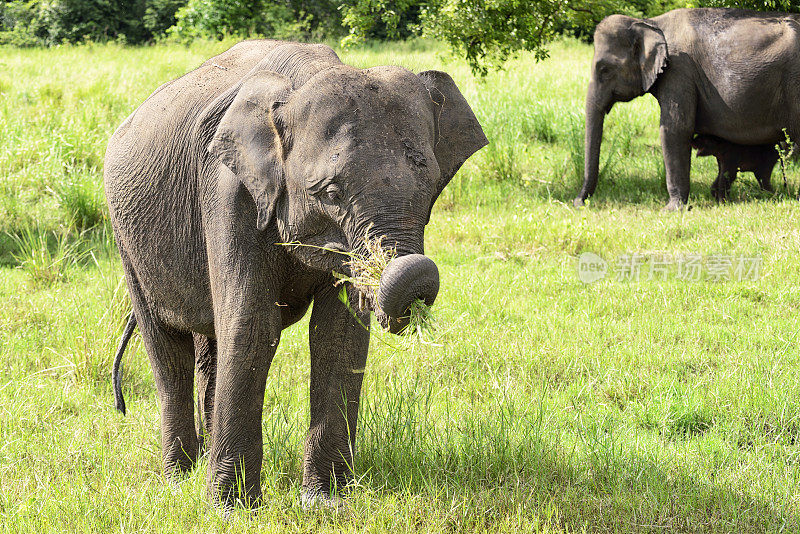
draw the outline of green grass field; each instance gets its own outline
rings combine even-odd
[[[307,320],[285,331],[268,379],[263,422],[265,507],[256,515],[239,510],[227,519],[207,504],[204,463],[177,485],[162,477],[156,397],[150,369],[137,334],[125,357],[125,386],[129,415],[114,412],[110,378],[111,359],[129,304],[102,194],[102,165],[106,141],[117,125],[158,85],[190,69],[232,43],[202,43],[134,48],[104,45],[35,50],[0,49],[0,530],[14,532],[793,532],[800,532],[800,355],[798,348],[800,204],[786,193],[778,169],[772,177],[779,194],[761,193],[750,173],[739,178],[726,205],[715,205],[708,190],[717,170],[712,157],[693,161],[691,210],[668,214],[655,99],[649,96],[616,107],[606,122],[602,182],[587,209],[570,207],[581,180],[583,105],[592,48],[571,40],[556,44],[546,63],[522,57],[483,81],[473,79],[464,63],[447,58],[435,44],[415,42],[340,52],[344,61],[357,66],[400,64],[416,71],[437,68],[451,73],[471,104],[492,143],[467,163],[439,200],[427,232],[427,251],[442,271],[442,289],[434,309],[442,326],[436,346],[390,347],[374,338],[364,383],[356,468],[358,478],[345,512],[303,511],[299,504],[301,442],[308,424],[308,368]],[[703,257],[707,276],[714,258],[760,260],[759,277],[731,275],[730,280],[681,280],[676,259],[688,253]],[[665,276],[650,279],[646,264],[639,280],[614,275],[618,257],[651,258],[660,253],[674,260]],[[608,276],[586,285],[577,276],[579,254],[593,251],[610,262]],[[796,192],[800,173],[793,163],[788,170],[789,187]]]

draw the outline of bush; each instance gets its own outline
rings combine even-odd
[[[175,24],[167,32],[183,40],[190,40],[197,37],[221,38],[227,35],[234,35],[242,37],[254,35],[280,39],[321,39],[332,34],[341,34],[340,16],[335,2],[280,1],[258,0],[246,3],[235,0],[191,0],[177,11]]]
[[[186,0],[151,0],[147,2],[143,18],[143,23],[144,27],[150,36],[157,37],[166,35],[167,30],[176,23],[176,14],[178,10],[186,4]]]
[[[42,26],[41,21],[38,16],[39,10],[39,1],[28,1],[16,0],[0,5],[0,44],[11,44],[17,46],[33,46],[42,44],[41,36],[46,32],[46,28]]]
[[[45,44],[52,45],[64,42],[104,41],[122,38],[129,42],[140,42],[145,40],[146,32],[142,23],[145,7],[145,0],[52,0],[40,4],[39,15],[42,26],[46,29]]]
[[[418,0],[353,0],[340,6],[343,14],[342,24],[349,27],[350,32],[348,36],[344,38],[343,44],[350,45],[362,42],[367,39],[394,40],[407,38],[418,32],[423,3]]]
[[[24,46],[39,45],[51,46],[67,42],[122,40],[133,43],[140,43],[151,37],[143,23],[143,19],[149,0],[52,0],[45,2],[38,0],[16,0],[2,6],[2,16],[0,31],[0,42]]]

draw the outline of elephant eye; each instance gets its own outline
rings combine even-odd
[[[330,202],[338,202],[341,198],[341,190],[339,186],[334,183],[330,184],[325,190],[325,194]]]

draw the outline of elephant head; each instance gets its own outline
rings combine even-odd
[[[591,76],[586,99],[585,160],[583,187],[574,202],[576,206],[583,205],[586,198],[593,194],[598,181],[600,150],[605,116],[616,102],[625,102],[651,91],[659,75],[667,65],[668,57],[667,43],[661,30],[650,21],[619,15],[613,15],[606,18],[597,26],[594,36],[594,53]]]
[[[360,70],[339,63],[326,66],[297,87],[290,78],[276,72],[257,68],[214,104],[220,115],[207,151],[238,177],[251,194],[257,208],[256,230],[296,246],[287,247],[303,264],[322,271],[346,270],[347,254],[363,249],[366,236],[382,238],[383,247],[395,249],[397,256],[386,269],[378,290],[366,295],[369,306],[378,312],[379,321],[396,334],[406,325],[402,317],[417,297],[431,305],[440,286],[436,265],[424,255],[423,234],[436,198],[468,157],[488,142],[473,112],[451,78],[445,73],[429,70],[418,75],[399,67],[382,67]]]

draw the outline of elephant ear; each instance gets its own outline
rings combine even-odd
[[[435,139],[434,152],[441,174],[435,190],[434,201],[466,160],[479,149],[487,145],[488,141],[474,113],[450,76],[442,71],[429,70],[422,72],[418,75],[428,91],[434,106],[434,115]]]
[[[668,47],[663,32],[655,26],[647,22],[637,21],[630,26],[634,36],[634,48],[637,55],[641,73],[642,88],[645,93],[651,89],[660,73],[662,73],[668,62]]]
[[[253,197],[257,208],[257,228],[262,231],[269,225],[275,214],[277,203],[283,193],[285,185],[283,163],[288,148],[285,127],[280,115],[280,109],[288,97],[292,89],[291,81],[286,77],[271,71],[261,70],[250,75],[241,84],[219,123],[207,150],[239,178]]]

